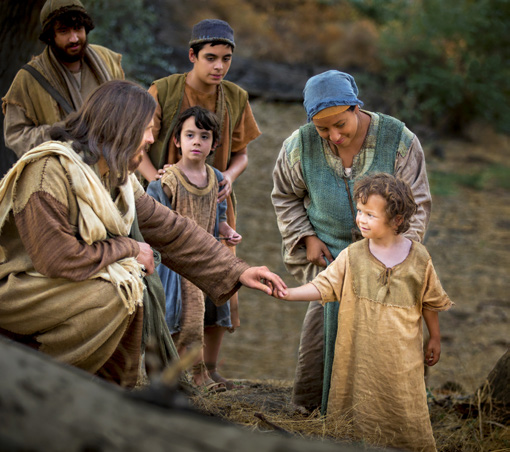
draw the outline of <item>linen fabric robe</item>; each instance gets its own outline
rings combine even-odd
[[[78,229],[80,211],[73,187],[58,157],[49,156],[28,164],[19,178],[13,202],[13,207],[0,234],[0,244],[4,253],[0,266],[0,332],[12,338],[30,345],[60,360],[127,386],[132,386],[136,381],[141,341],[142,309],[138,308],[133,315],[129,315],[115,287],[107,281],[90,278],[105,266],[126,257],[136,257],[139,253],[138,243],[130,238],[118,236],[98,241],[88,245],[82,241]],[[161,253],[163,263],[193,282],[208,294],[218,304],[225,303],[240,286],[239,277],[249,266],[232,254],[193,222],[164,207],[145,193],[141,185],[131,177],[140,231],[147,242]]]
[[[409,255],[402,263],[388,269],[369,252],[369,240],[365,239],[351,245],[340,254],[331,265],[317,276],[312,282],[321,294],[321,304],[339,300],[338,328],[327,412],[327,422],[351,421],[354,435],[371,443],[416,451],[436,451],[428,410],[424,377],[424,366],[422,320],[422,309],[441,311],[449,309],[452,303],[442,287],[435,271],[430,257],[425,247],[417,242],[413,242]]]

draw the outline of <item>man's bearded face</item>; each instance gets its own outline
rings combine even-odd
[[[87,34],[84,26],[82,25],[67,26],[56,20],[54,27],[54,40],[50,45],[57,59],[65,63],[72,63],[81,60],[83,57],[88,44],[87,39]]]

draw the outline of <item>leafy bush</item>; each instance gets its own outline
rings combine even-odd
[[[123,55],[122,65],[128,79],[137,81],[143,85],[148,86],[153,80],[151,73],[153,67],[163,68],[166,73],[172,72],[172,67],[168,60],[169,49],[157,44],[155,38],[158,26],[158,16],[149,2],[142,0],[131,0],[121,7],[119,0],[87,0],[86,5],[87,9],[94,21],[96,26],[89,36],[90,42],[105,46]]]
[[[429,124],[444,130],[458,130],[469,125],[473,119],[484,119],[501,131],[510,132],[510,41],[507,26],[510,16],[510,2],[506,0],[460,0],[453,2],[438,0],[418,0],[411,2],[387,2],[386,13],[379,12],[376,17],[389,18],[381,27],[380,53],[383,61],[383,66],[394,93],[393,113],[413,123],[420,122]]]

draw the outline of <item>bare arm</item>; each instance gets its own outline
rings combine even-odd
[[[232,192],[232,185],[239,176],[243,173],[246,168],[248,164],[248,158],[247,149],[246,147],[234,153],[232,153],[228,168],[223,174],[223,180],[219,182],[218,202],[221,202],[227,198]]]
[[[436,364],[439,360],[441,352],[440,335],[439,321],[438,316],[438,312],[426,309],[423,309],[423,315],[430,337],[427,346],[425,354],[425,361],[428,366],[432,366]]]
[[[312,301],[321,300],[321,295],[317,288],[311,283],[306,284],[295,288],[288,288],[285,292],[280,292],[276,290],[273,290],[273,297],[281,299],[288,301]]]

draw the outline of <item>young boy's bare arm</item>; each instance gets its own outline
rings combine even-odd
[[[440,336],[439,321],[438,316],[438,312],[429,310],[427,309],[423,309],[423,316],[428,329],[430,338],[428,342],[425,354],[425,361],[427,365],[432,366],[436,364],[439,360],[441,351]]]

